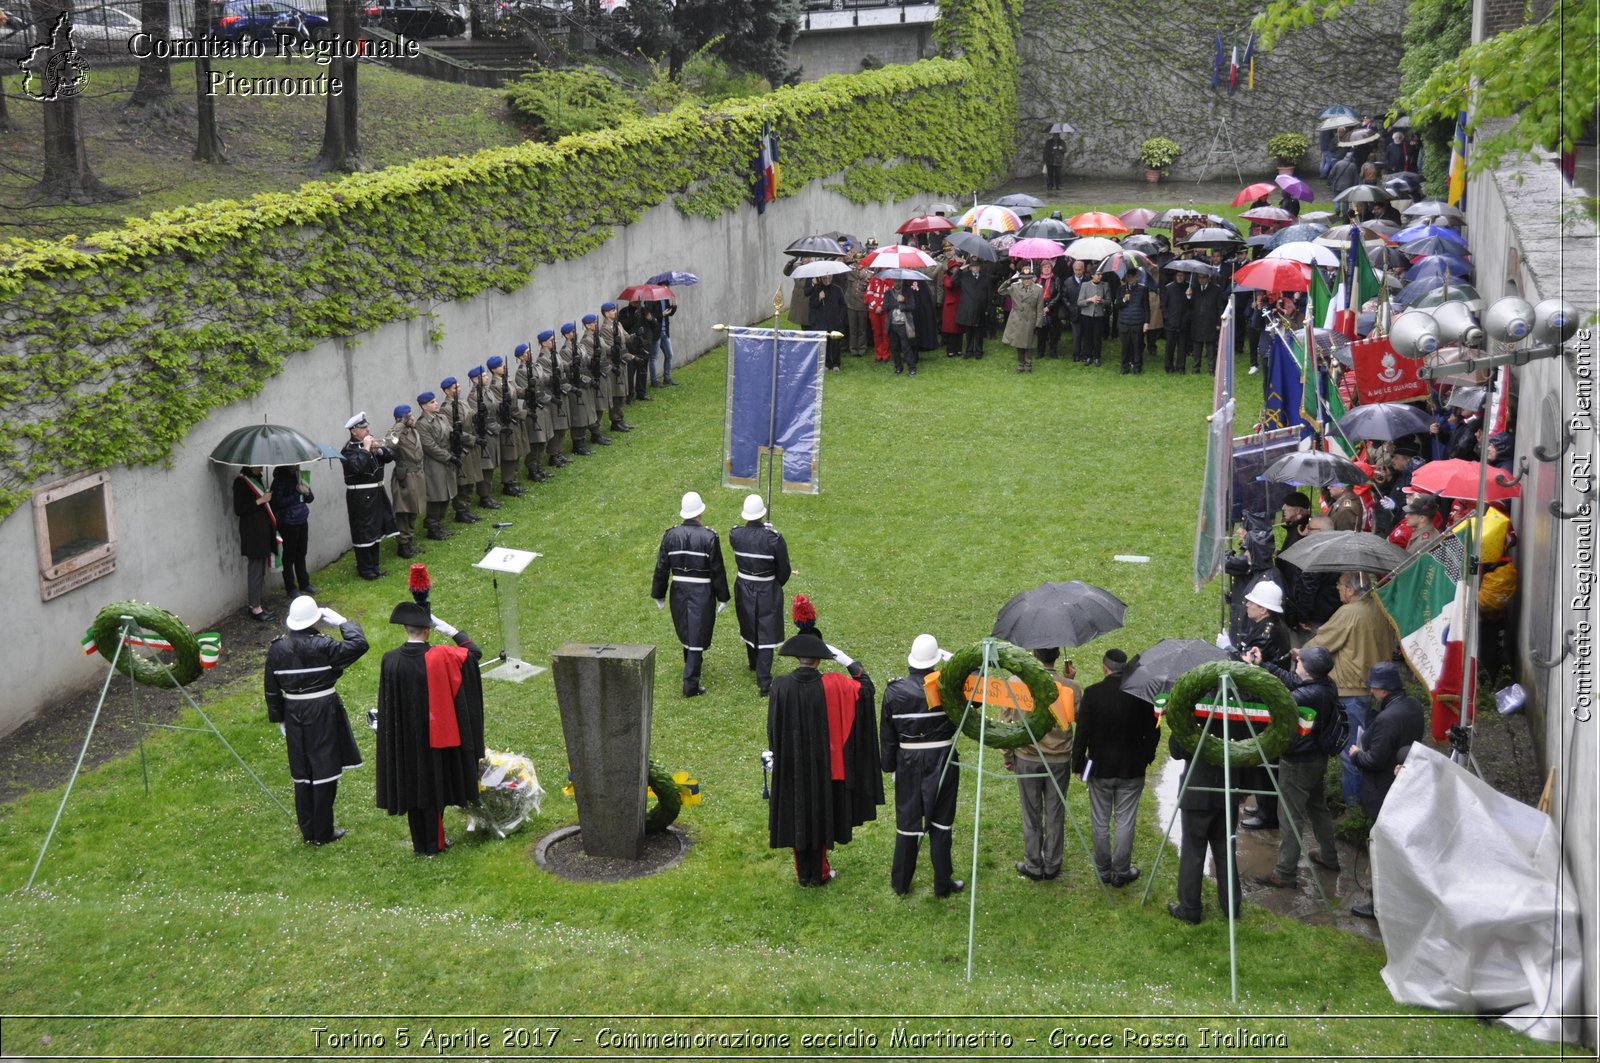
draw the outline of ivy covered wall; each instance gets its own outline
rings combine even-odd
[[[0,521],[13,512],[36,484],[91,468],[161,462],[214,409],[256,394],[291,359],[330,339],[357,337],[391,323],[429,316],[440,306],[495,289],[508,293],[526,286],[543,263],[582,258],[654,206],[669,203],[686,216],[712,218],[747,207],[755,143],[769,121],[781,137],[782,197],[823,179],[855,204],[983,186],[1008,168],[1016,116],[1016,32],[1020,0],[947,0],[934,30],[942,58],[812,82],[711,111],[688,108],[550,144],[529,143],[461,158],[437,158],[280,194],[204,204],[131,222],[121,229],[54,242],[0,244],[0,465]]]

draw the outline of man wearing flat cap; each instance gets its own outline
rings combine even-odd
[[[942,897],[963,891],[966,883],[952,878],[953,823],[959,788],[958,756],[954,746],[956,726],[946,713],[927,704],[926,679],[946,657],[932,634],[921,634],[915,639],[907,658],[909,673],[890,682],[884,690],[880,728],[881,770],[894,775],[897,835],[891,875],[891,887],[900,897],[909,894],[923,834],[929,835],[935,897]]]
[[[358,574],[364,580],[377,580],[387,573],[379,568],[379,549],[383,539],[398,532],[393,510],[384,485],[384,465],[395,461],[395,453],[372,436],[365,412],[360,412],[348,419],[345,425],[350,437],[340,454],[344,475],[347,509]]]
[[[793,849],[796,874],[802,887],[824,886],[837,875],[827,859],[828,848],[850,842],[854,827],[874,818],[884,790],[875,762],[877,739],[873,721],[874,687],[863,667],[842,651],[827,644],[812,626],[787,640],[778,653],[798,659],[795,671],[774,679],[769,698],[767,732],[773,772],[769,810],[769,847]],[[849,675],[818,670],[827,657],[846,668]]]
[[[746,644],[749,667],[755,672],[759,693],[765,697],[771,688],[773,652],[783,642],[784,588],[791,574],[787,547],[782,535],[766,520],[767,508],[760,494],[750,494],[745,500],[741,515],[746,523],[730,528],[729,543],[737,569],[734,598],[741,639]]]
[[[1373,702],[1369,722],[1359,735],[1354,735],[1347,751],[1352,763],[1361,773],[1360,805],[1369,819],[1375,822],[1394,780],[1395,769],[1411,744],[1422,740],[1424,733],[1424,709],[1417,700],[1404,693],[1400,670],[1394,662],[1384,661],[1372,666],[1366,681]],[[1352,906],[1352,913],[1365,918],[1374,918],[1373,904],[1369,901]]]
[[[389,483],[398,531],[397,556],[403,559],[415,558],[414,534],[417,517],[426,507],[427,493],[422,442],[411,405],[402,403],[393,409],[395,421],[387,437],[395,454],[394,468]]]
[[[680,509],[681,524],[669,529],[662,538],[650,592],[658,608],[666,608],[670,582],[671,614],[684,655],[683,690],[685,698],[705,694],[700,678],[703,657],[711,642],[716,614],[722,611],[730,598],[717,531],[701,524],[700,518],[706,507],[697,491],[683,494]]]
[[[292,601],[285,623],[288,632],[270,643],[265,664],[264,691],[270,722],[277,723],[285,739],[298,824],[305,842],[322,846],[340,839],[347,831],[334,828],[334,806],[339,779],[344,771],[362,764],[344,705],[334,686],[344,670],[365,654],[369,646],[360,625],[320,606],[310,595],[301,595]],[[321,621],[339,626],[340,641],[321,634],[316,628]]]
[[[434,617],[427,608],[415,602],[402,602],[393,609],[389,622],[405,627],[406,642],[382,656],[378,691],[376,753],[376,805],[392,815],[407,814],[414,853],[431,857],[448,847],[442,817],[444,807],[473,805],[478,799],[480,764],[485,752],[482,689],[478,663],[483,653],[467,634]],[[429,646],[429,631],[437,630],[454,641],[454,646]]]

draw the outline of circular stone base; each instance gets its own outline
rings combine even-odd
[[[585,882],[617,882],[647,876],[671,869],[681,863],[689,844],[687,836],[681,828],[673,826],[663,833],[646,833],[640,859],[634,860],[590,856],[582,847],[581,826],[573,825],[556,830],[537,841],[532,856],[541,868],[566,879]]]

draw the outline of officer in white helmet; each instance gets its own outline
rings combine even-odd
[[[666,608],[670,588],[671,614],[684,654],[683,687],[684,697],[694,697],[706,692],[700,681],[703,655],[710,645],[716,614],[722,611],[730,597],[717,531],[703,525],[699,519],[706,507],[699,493],[692,491],[683,494],[680,509],[681,523],[665,532],[660,546],[651,591],[658,608]]]
[[[894,773],[897,836],[890,883],[897,896],[909,893],[923,833],[929,835],[935,897],[944,897],[964,890],[965,882],[953,879],[952,838],[959,783],[958,757],[954,745],[956,726],[946,713],[927,704],[924,679],[948,657],[931,634],[920,634],[914,641],[907,659],[909,675],[892,680],[884,690],[880,728],[881,770]]]
[[[729,543],[737,570],[734,599],[741,637],[746,646],[749,668],[755,672],[759,693],[766,697],[772,684],[772,663],[774,652],[784,641],[784,587],[791,573],[787,547],[782,535],[766,520],[767,508],[760,494],[749,494],[745,500],[741,515],[745,523],[729,529]]]

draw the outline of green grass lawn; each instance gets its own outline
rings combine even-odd
[[[1009,778],[964,774],[955,836],[958,876],[972,877],[974,808],[983,789],[976,881],[959,900],[934,899],[925,857],[909,899],[889,891],[893,804],[832,857],[841,876],[823,891],[797,888],[788,852],[768,850],[760,764],[765,718],[730,611],[721,616],[704,675],[709,697],[678,697],[679,653],[669,618],[648,600],[656,548],[686,489],[707,497],[706,522],[726,532],[745,493],[719,488],[725,355],[718,350],[675,373],[683,385],[628,413],[641,428],[518,500],[507,500],[505,544],[543,553],[520,582],[523,655],[538,662],[569,639],[657,645],[652,756],[699,779],[705,800],[681,816],[693,844],[681,867],[656,877],[611,885],[569,883],[537,869],[529,855],[537,838],[576,819],[550,677],[486,687],[489,744],[531,756],[548,791],[541,816],[506,842],[465,834],[459,811],[446,816],[457,847],[433,861],[412,856],[404,823],[373,808],[372,732],[356,730],[370,762],[341,785],[337,820],[352,833],[335,847],[311,848],[209,735],[161,732],[148,739],[149,796],[134,754],[81,777],[34,891],[21,893],[61,792],[36,793],[0,809],[0,983],[8,1055],[368,1058],[411,1052],[476,1059],[642,1052],[597,1040],[601,1032],[789,1034],[788,1054],[940,1058],[1051,1055],[1160,1059],[1162,1053],[1273,1058],[1503,1058],[1556,1051],[1475,1020],[1397,1007],[1380,979],[1382,948],[1337,930],[1282,919],[1248,903],[1239,926],[1240,1004],[1229,1003],[1228,931],[1208,885],[1205,924],[1190,928],[1167,917],[1177,865],[1169,852],[1146,907],[1135,888],[1106,899],[1071,828],[1062,878],[1037,884],[1016,876],[1020,814]],[[823,633],[863,662],[879,686],[903,672],[906,649],[922,630],[955,647],[985,636],[1007,598],[1042,581],[1080,579],[1109,588],[1129,604],[1125,629],[1070,652],[1091,683],[1105,648],[1143,649],[1163,637],[1211,638],[1219,624],[1216,588],[1194,593],[1189,568],[1210,381],[1040,362],[1033,376],[1017,376],[1009,350],[994,342],[982,363],[930,358],[915,381],[857,359],[827,377],[819,495],[777,497],[770,518],[789,540],[795,571],[787,591],[812,597]],[[384,621],[405,593],[402,562],[382,585],[357,581],[349,557],[317,576],[325,601],[363,624],[374,648],[339,684],[356,723],[374,701],[379,657],[403,637]],[[435,612],[498,650],[492,590],[472,563],[488,535],[475,529],[427,548]],[[282,740],[266,719],[257,679],[206,690],[206,711],[280,797],[290,798]],[[894,1042],[895,1032],[998,1032],[1014,1039],[973,1048]],[[1285,1038],[1287,1047],[1218,1048],[1202,1038],[1239,1027]],[[1154,799],[1147,790],[1134,862],[1150,870],[1159,844]],[[859,1031],[878,1038],[872,1047],[804,1047],[801,1036]],[[344,519],[334,500],[314,506],[312,535]],[[688,1058],[741,1053],[705,1044],[660,1051]],[[969,902],[976,900],[974,977],[966,979]],[[1072,814],[1087,833],[1088,806],[1081,784],[1071,789]],[[126,712],[127,687],[116,685],[107,712]],[[1052,1030],[1111,1041],[1052,1043]],[[1114,554],[1148,555],[1146,565],[1113,561]]]

